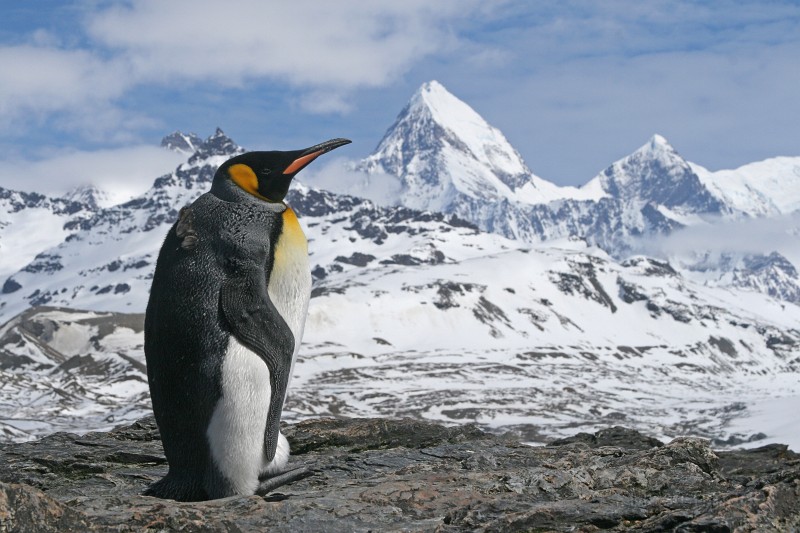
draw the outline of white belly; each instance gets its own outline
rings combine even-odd
[[[269,369],[262,359],[231,336],[222,368],[222,395],[216,406],[206,433],[213,460],[220,471],[231,484],[236,494],[253,494],[258,486],[258,475],[264,463],[264,439],[271,392]]]

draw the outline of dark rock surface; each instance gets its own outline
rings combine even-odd
[[[309,421],[284,427],[294,454],[291,464],[316,468],[316,475],[282,487],[267,496],[237,497],[203,503],[181,503],[140,496],[145,487],[165,473],[166,465],[154,420],[150,417],[107,433],[51,435],[35,442],[5,445],[0,452],[0,531],[345,531],[721,531],[797,531],[800,526],[800,456],[780,444],[747,451],[713,452],[705,439],[678,438],[666,445],[625,428],[610,428],[594,435],[580,434],[545,447],[528,447],[512,438],[490,436],[472,426],[448,427],[411,420],[358,419]]]

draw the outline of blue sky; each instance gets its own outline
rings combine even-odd
[[[355,142],[340,154],[354,159],[369,154],[419,84],[435,78],[502,130],[537,175],[560,184],[581,185],[613,161],[635,150],[656,132],[665,136],[685,158],[712,169],[729,168],[773,156],[800,154],[800,2],[571,1],[549,2],[456,0],[381,2],[295,0],[291,2],[180,0],[131,0],[124,2],[77,0],[4,3],[0,30],[0,186],[60,192],[88,180],[143,190],[157,175],[177,165],[177,159],[154,148],[165,134],[178,129],[208,136],[218,125],[240,144],[251,149],[294,149],[344,135]]]

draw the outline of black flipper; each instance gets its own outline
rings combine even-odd
[[[253,267],[238,270],[236,275],[226,280],[221,287],[220,300],[222,312],[234,336],[246,347],[261,357],[268,366],[270,373],[271,397],[265,432],[265,447],[266,459],[271,462],[274,458],[278,440],[280,417],[288,383],[295,343],[291,330],[268,297],[265,270]]]

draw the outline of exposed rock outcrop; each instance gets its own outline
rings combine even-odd
[[[5,445],[0,453],[0,531],[329,531],[649,531],[789,531],[800,527],[800,456],[780,444],[747,451],[714,452],[705,440],[679,437],[666,445],[629,429],[613,428],[592,435],[582,434],[541,447],[528,447],[515,439],[487,435],[473,426],[450,427],[410,420],[358,419],[309,421],[284,427],[294,452],[293,463],[315,468],[316,475],[282,487],[265,497],[237,497],[202,503],[181,503],[140,496],[147,485],[164,474],[167,467],[153,418],[146,418],[128,427],[80,436],[61,432],[34,442]]]

